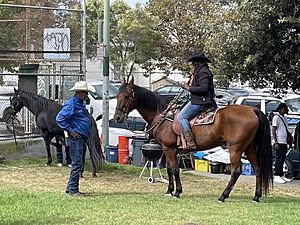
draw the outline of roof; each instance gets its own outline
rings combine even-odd
[[[178,85],[180,84],[176,81],[164,76],[164,77],[161,78],[150,83],[152,84],[156,83],[162,80],[165,80],[171,83],[171,84]]]

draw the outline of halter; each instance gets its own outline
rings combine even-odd
[[[127,101],[125,106],[122,108],[116,107],[116,111],[117,110],[123,113],[124,115],[125,113],[125,118],[127,118],[127,116],[129,113],[129,108],[132,103],[133,101],[134,103],[135,97],[135,93],[133,89],[132,88],[132,93],[129,97],[128,101]]]

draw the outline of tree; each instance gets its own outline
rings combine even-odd
[[[150,0],[146,10],[157,18],[158,25],[165,44],[162,48],[161,53],[161,57],[164,63],[160,66],[166,70],[178,69],[185,71],[189,70],[185,61],[194,52],[199,51],[203,51],[209,55],[213,60],[210,49],[207,46],[207,41],[212,35],[214,27],[213,21],[217,19],[222,13],[222,9],[223,3],[211,0],[206,1],[184,0],[175,1],[171,0]]]
[[[243,82],[249,81],[251,86],[256,87],[263,87],[268,84],[272,84],[276,88],[286,88],[290,87],[294,89],[300,88],[300,78],[299,80],[300,68],[300,12],[299,3],[293,0],[279,1],[262,0],[248,1],[239,1],[235,9],[235,13],[234,28],[232,32],[235,36],[227,46],[221,46],[224,52],[223,59],[224,63],[220,66],[220,70],[224,71],[227,78],[231,80],[235,78],[239,78]]]

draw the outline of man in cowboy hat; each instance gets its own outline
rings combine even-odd
[[[179,122],[182,128],[183,134],[187,143],[187,147],[191,150],[196,150],[197,148],[195,141],[194,136],[189,123],[189,119],[197,114],[203,110],[204,105],[210,105],[216,107],[216,103],[214,100],[214,91],[213,76],[211,72],[208,67],[208,65],[211,61],[201,52],[198,52],[193,54],[187,61],[192,63],[194,70],[190,78],[189,83],[183,85],[183,88],[187,90],[191,93],[191,101],[186,104],[179,114]]]
[[[86,143],[88,138],[90,134],[90,125],[88,112],[86,108],[85,102],[88,98],[88,92],[95,92],[95,88],[91,85],[84,81],[78,81],[70,90],[75,92],[74,96],[67,101],[63,106],[61,110],[56,117],[56,124],[66,131],[68,135],[67,142],[70,148],[70,154],[72,162],[72,166],[69,181],[67,187],[66,192],[73,196],[81,196],[85,193],[79,191],[79,186],[80,172],[83,166],[83,161],[85,156],[86,148]]]

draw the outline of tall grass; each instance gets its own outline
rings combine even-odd
[[[299,217],[299,190],[295,188],[277,187],[270,191],[270,195],[259,204],[255,204],[251,202],[254,192],[255,184],[243,183],[238,182],[229,199],[223,204],[218,203],[217,199],[228,182],[205,177],[185,174],[181,175],[184,192],[181,199],[170,198],[163,195],[167,188],[167,184],[161,183],[148,184],[145,179],[138,179],[141,168],[130,166],[121,166],[107,163],[96,179],[91,177],[91,172],[86,172],[84,178],[80,182],[80,190],[87,192],[87,196],[83,198],[74,198],[64,193],[70,170],[66,167],[61,168],[44,166],[45,159],[25,159],[27,160],[8,161],[0,165],[0,224],[18,224],[22,225],[45,224],[78,224],[82,225],[91,224],[134,224],[155,224],[164,225],[194,223],[199,224],[241,224],[245,225],[254,224],[300,224]]]

